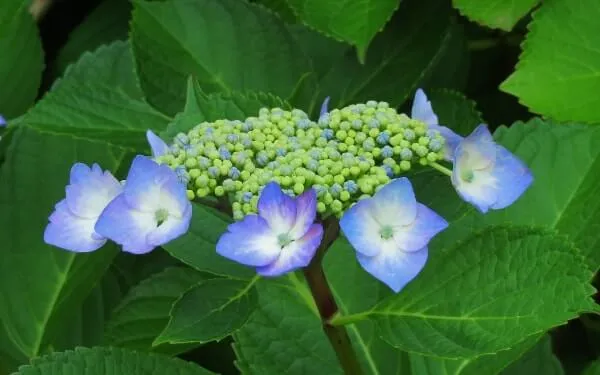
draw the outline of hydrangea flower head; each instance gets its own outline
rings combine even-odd
[[[160,165],[149,158],[144,156],[137,156],[134,160],[131,167],[122,193],[109,203],[102,213],[95,227],[95,231],[119,244],[125,252],[140,254],[149,252],[155,248],[172,240],[187,232],[192,214],[192,206],[187,197],[186,188],[180,181],[175,171],[164,165]]]
[[[445,138],[444,154],[444,158],[449,161],[453,159],[453,154],[456,147],[463,137],[457,134],[447,127],[439,125],[439,121],[437,116],[434,112],[430,102],[422,89],[418,89],[415,95],[411,111],[411,118],[419,120],[427,124],[429,129],[436,130]]]
[[[108,171],[104,171],[95,163],[91,168],[81,163],[75,163],[71,169],[70,176],[70,183],[66,188],[66,197],[57,204],[54,211],[49,218],[50,222],[44,232],[44,242],[74,252],[90,252],[96,250],[104,245],[107,239],[95,231],[94,227],[99,217],[108,204],[122,191],[122,186],[116,178]]]
[[[314,190],[310,189],[295,198],[285,194],[277,183],[271,182],[262,189],[258,203],[258,215],[252,214],[245,216],[243,220],[230,224],[227,232],[220,237],[216,247],[217,253],[227,258],[245,265],[255,267],[258,274],[265,276],[278,276],[308,265],[312,259],[321,241],[323,234],[322,224],[315,223],[317,196]]]
[[[486,125],[482,124],[477,127],[470,135],[460,141],[454,152],[453,161],[452,182],[458,193],[464,200],[472,204],[480,211],[484,213],[491,209],[501,209],[507,207],[519,198],[533,182],[533,176],[525,164],[505,148],[495,143]]]
[[[342,231],[356,251],[359,263],[365,270],[397,292],[417,276],[424,266],[428,255],[428,242],[438,233],[446,228],[448,224],[444,219],[427,207],[416,201],[412,186],[407,178],[403,177],[392,181],[380,189],[373,197],[362,199],[344,213],[340,221],[340,226]]]

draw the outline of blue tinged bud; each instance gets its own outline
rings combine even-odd
[[[231,154],[229,150],[225,147],[224,146],[220,146],[219,149],[219,154],[221,159],[227,160],[231,158]]]
[[[416,135],[414,131],[410,129],[404,129],[404,138],[409,141],[411,141],[415,139]]]
[[[390,138],[390,134],[387,130],[380,133],[379,134],[376,139],[377,141],[380,145],[384,145],[388,144]]]
[[[370,101],[367,101],[366,106],[372,108],[376,108],[378,104],[377,101],[372,100],[368,100]]]
[[[230,134],[226,136],[227,142],[234,143],[238,142],[239,138],[240,137],[236,134]]]
[[[360,119],[356,119],[352,121],[351,125],[352,129],[357,130],[358,130],[362,129],[363,123]]]
[[[242,199],[241,199],[243,203],[249,203],[251,200],[253,196],[254,195],[250,192],[244,192],[242,195]]]
[[[310,120],[305,118],[304,119],[300,119],[297,121],[296,122],[296,126],[300,129],[307,129],[310,125]]]
[[[240,173],[239,169],[235,167],[231,167],[228,174],[231,179],[236,180],[240,177]]]
[[[338,197],[341,192],[343,189],[341,185],[336,183],[334,183],[329,189],[329,193],[334,197]]]
[[[381,150],[381,156],[384,158],[391,158],[393,155],[393,148],[389,146],[385,145]]]
[[[334,136],[334,131],[331,129],[327,128],[326,130],[325,128],[321,134],[321,136],[328,140],[331,140]]]
[[[376,119],[370,119],[368,123],[368,127],[370,128],[374,128],[378,129],[380,125],[380,122]]]
[[[220,170],[219,168],[215,166],[212,166],[208,168],[208,173],[211,177],[215,178],[219,176],[220,174]]]
[[[357,183],[353,180],[349,180],[345,181],[343,186],[345,190],[352,194],[356,193],[358,191],[358,187]]]

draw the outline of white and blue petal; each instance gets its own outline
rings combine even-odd
[[[317,198],[316,191],[311,188],[296,198],[296,216],[294,225],[289,234],[293,240],[301,238],[309,229],[316,219],[317,205]]]
[[[188,232],[192,214],[191,202],[190,205],[183,215],[169,215],[165,221],[164,221],[148,234],[146,240],[149,245],[160,246],[173,240]]]
[[[153,158],[156,158],[168,153],[169,151],[169,147],[163,140],[150,130],[147,130],[146,134],[147,140],[151,148]]]
[[[97,219],[101,213],[111,200],[115,198],[122,190],[122,186],[116,178],[108,171],[103,172],[97,164],[94,164],[91,169],[84,164],[78,163],[71,168],[71,184],[66,187],[66,201],[70,211],[75,215],[82,218],[93,219]]]
[[[345,212],[340,220],[340,228],[345,236],[357,252],[366,256],[372,256],[376,255],[381,251],[381,247],[384,242],[380,235],[381,225],[376,218],[376,214],[375,203],[372,198],[368,198],[359,201],[351,207]]]
[[[282,251],[278,241],[277,235],[272,232],[270,227],[266,220],[257,215],[248,215],[241,221],[229,225],[227,230],[219,239],[216,246],[216,250],[218,254],[236,262],[250,266],[265,266],[275,261]]]
[[[451,162],[454,158],[454,153],[456,148],[459,144],[464,138],[448,128],[440,125],[429,125],[428,128],[432,130],[438,131],[444,139],[444,159]]]
[[[411,182],[406,177],[402,177],[391,181],[380,189],[372,198],[374,211],[373,215],[377,221],[383,224],[393,226],[403,226],[411,224],[415,220],[417,213],[417,203]]]
[[[533,181],[533,176],[525,164],[519,159],[502,146],[498,145],[497,148],[496,163],[492,173],[494,177],[498,182],[499,187],[496,201],[489,207],[493,209],[502,209],[514,203],[529,187]]]
[[[66,200],[62,200],[55,206],[55,210],[49,218],[50,223],[47,226],[44,233],[44,242],[51,245],[70,251],[77,252],[89,252],[97,250],[106,243],[106,239],[95,233],[94,226],[96,222],[96,218],[90,219],[82,218],[75,215],[69,210]]]
[[[428,255],[428,249],[424,248],[415,252],[404,252],[396,248],[387,248],[377,255],[371,257],[358,253],[357,258],[359,263],[367,272],[387,285],[396,293],[401,290],[420,273],[426,263]]]
[[[433,111],[431,103],[428,99],[423,90],[419,88],[416,92],[413,102],[411,112],[411,118],[419,120],[423,122],[428,125],[437,125],[439,124],[437,115]]]
[[[141,254],[149,252],[157,246],[148,243],[147,237],[157,226],[156,218],[154,213],[143,212],[133,209],[129,206],[124,194],[121,194],[110,203],[102,213],[95,226],[95,231],[101,235],[110,239],[123,247],[123,251],[136,254]]]
[[[282,275],[297,269],[308,266],[315,254],[321,242],[323,235],[323,227],[319,224],[312,224],[303,237],[283,247],[281,252],[276,260],[265,266],[257,267],[257,273],[263,276],[269,276],[273,277]]]
[[[260,195],[257,206],[259,215],[268,223],[273,232],[277,234],[284,233],[288,233],[293,227],[295,223],[297,211],[297,205],[295,200],[291,197],[283,192],[278,184],[274,182],[270,182],[265,186]]]
[[[328,106],[330,101],[330,97],[329,96],[325,98],[323,102],[320,111],[320,113],[319,117],[321,117],[327,113],[328,113]]]
[[[455,155],[453,165],[462,169],[475,170],[480,170],[488,168],[495,163],[497,150],[497,145],[494,141],[493,137],[486,124],[481,124],[469,135],[460,142],[455,150]]]
[[[448,222],[435,212],[421,203],[417,203],[417,214],[415,220],[408,226],[394,228],[393,240],[397,248],[407,252],[418,251],[426,246],[434,236],[448,227]]]

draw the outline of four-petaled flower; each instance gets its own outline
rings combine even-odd
[[[110,202],[96,223],[95,231],[121,245],[125,252],[143,254],[182,235],[188,230],[192,213],[192,206],[187,197],[185,186],[180,182],[176,173],[167,166],[158,164],[146,156],[137,156],[134,160],[127,177],[123,192]]]
[[[123,187],[116,178],[108,171],[103,172],[99,165],[94,164],[91,168],[81,163],[77,163],[72,166],[70,174],[70,183],[66,188],[66,197],[55,205],[55,209],[49,218],[50,222],[44,232],[44,242],[74,252],[88,252],[96,250],[104,245],[107,239],[95,231],[94,227],[99,217],[111,200],[121,193]]]
[[[265,276],[278,276],[302,267],[306,267],[310,262],[320,244],[323,234],[323,227],[319,224],[314,223],[316,216],[316,192],[312,189],[306,191],[298,197],[294,198],[285,194],[277,183],[271,182],[262,190],[258,203],[258,215],[248,215],[242,220],[228,226],[228,231],[221,236],[216,247],[218,254],[245,265],[255,267],[258,274]]]
[[[373,197],[361,200],[349,209],[342,217],[340,221],[341,230],[357,252],[358,261],[365,270],[397,292],[417,276],[424,266],[428,255],[428,242],[438,233],[446,228],[448,224],[444,219],[427,207],[416,201],[412,186],[407,178],[400,178],[390,182],[378,191]]]
[[[526,191],[533,181],[533,176],[525,164],[506,149],[494,142],[493,138],[486,125],[481,124],[470,135],[460,141],[454,152],[453,159],[453,169],[451,179],[454,186],[460,196],[466,201],[472,204],[484,214],[490,209],[502,209],[512,204]]]
[[[481,124],[468,136],[464,138],[446,127],[439,125],[437,116],[433,111],[431,104],[422,90],[418,89],[413,103],[411,116],[426,123],[430,129],[437,130],[446,140],[445,158],[453,163],[453,168],[451,178],[453,185],[462,199],[474,205],[480,212],[485,213],[490,209],[502,209],[512,204],[526,191],[533,181],[533,177],[530,171],[524,163],[504,147],[495,143],[491,134],[485,124]]]

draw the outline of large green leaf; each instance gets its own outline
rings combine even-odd
[[[506,31],[510,31],[518,21],[533,9],[541,0],[488,0],[484,1],[474,0],[453,0],[453,5],[458,9],[460,13],[474,21],[492,28],[498,28]]]
[[[28,2],[21,0],[5,0],[0,7],[0,24],[2,28],[0,35],[0,50],[2,54],[0,60],[0,84],[2,88],[0,92],[0,113],[7,118],[17,117],[26,111],[36,98],[41,79],[43,67],[43,52],[36,24],[28,10]]]
[[[334,353],[322,330],[316,307],[306,285],[294,274],[290,274],[278,280],[262,280],[257,283],[259,299],[259,307],[244,326],[233,335],[236,341],[234,348],[238,358],[236,364],[245,375],[289,374],[289,375],[316,374],[341,375],[342,371],[338,364]]]
[[[600,52],[597,47],[600,33],[600,8],[596,0],[581,0],[577,1],[547,1],[534,13],[527,37],[523,45],[523,52],[515,71],[501,86],[502,90],[518,97],[520,102],[525,105],[532,111],[560,121],[600,122],[600,99],[597,94],[600,83]],[[555,25],[569,25],[569,31],[565,32]]]
[[[97,347],[95,348],[78,348],[72,351],[54,353],[34,360],[31,365],[21,367],[18,372],[12,375],[63,375],[67,374],[78,375],[138,375],[161,374],[194,375],[210,375],[214,373],[192,363],[175,358],[171,358],[157,354],[132,351],[125,349]]]
[[[144,136],[147,129],[161,130],[165,128],[170,119],[154,109],[145,102],[135,74],[131,53],[127,42],[118,41],[108,46],[103,46],[91,54],[87,52],[75,64],[70,66],[64,76],[54,84],[52,88],[24,117],[21,122],[33,127],[58,133],[74,134],[85,139],[104,140],[113,144],[133,147],[139,151],[149,150]]]
[[[204,93],[222,92],[228,93],[234,90],[266,91],[285,98],[292,94],[302,76],[310,72],[310,62],[296,43],[279,17],[262,7],[237,0],[176,0],[167,2],[135,2],[131,38],[141,84],[150,102],[168,114],[174,114],[182,109],[185,101],[185,84],[188,76],[193,75],[199,82]]]
[[[53,68],[55,75],[61,75],[66,69],[68,65],[76,61],[82,53],[94,50],[102,45],[118,40],[126,40],[128,36],[129,20],[132,7],[128,0],[104,0],[70,33],[69,38],[65,45],[60,50],[54,62]]]
[[[542,340],[523,356],[504,370],[500,375],[528,375],[533,374],[556,375],[563,375],[564,373],[560,362],[554,355],[552,351],[551,340],[549,336],[545,336]]]
[[[599,311],[591,297],[595,290],[589,283],[594,274],[586,268],[585,260],[574,246],[564,238],[542,230],[514,227],[496,227],[472,235],[457,244],[432,249],[430,260],[422,273],[400,293],[383,301],[371,310],[361,314],[375,321],[384,339],[394,346],[411,352],[449,358],[467,358],[495,352],[511,347],[529,336],[562,324],[583,312]]]
[[[584,373],[583,371],[582,375],[596,375],[600,374],[600,360],[596,360],[585,368]]]
[[[209,277],[205,274],[185,267],[171,267],[144,280],[139,284],[132,288],[113,313],[111,318],[106,327],[107,343],[113,346],[125,347],[148,351],[152,350],[172,354],[183,352],[191,347],[187,345],[176,346],[170,345],[161,345],[154,348],[152,344],[169,322],[169,313],[174,302],[189,289]]]
[[[430,80],[435,71],[444,71],[458,77],[456,64],[464,60],[453,58],[465,50],[462,30],[453,16],[451,7],[447,2],[434,0],[403,0],[396,14],[382,33],[377,36],[369,48],[364,65],[360,64],[350,50],[340,59],[333,63],[331,70],[320,79],[318,97],[331,96],[331,108],[340,107],[350,104],[373,99],[387,101],[397,107],[413,95],[416,89],[426,82],[430,87],[438,84]],[[442,86],[448,86],[446,81]]]
[[[527,123],[515,123],[510,128],[500,127],[494,135],[498,142],[513,152],[528,165],[535,179],[532,185],[519,200],[506,209],[489,212],[484,216],[460,201],[447,179],[440,176],[436,177],[442,183],[427,184],[428,180],[424,178],[421,182],[423,189],[416,189],[416,194],[423,202],[439,212],[455,212],[457,217],[463,216],[461,220],[454,221],[448,230],[441,233],[434,241],[444,243],[463,238],[479,228],[495,224],[510,222],[515,224],[534,225],[556,229],[570,238],[587,258],[589,266],[595,271],[600,267],[600,254],[596,251],[599,241],[597,224],[600,219],[600,202],[595,198],[600,191],[600,176],[597,172],[600,167],[600,128],[577,124],[558,124],[535,119]]]
[[[201,343],[218,340],[232,334],[244,325],[257,306],[257,297],[253,286],[258,277],[248,281],[220,278],[204,281],[185,292],[174,304],[171,310],[169,323],[153,343],[157,345],[163,343]]]
[[[126,154],[122,149],[65,135],[50,134],[22,126],[13,135],[7,158],[0,171],[0,240],[2,244],[0,260],[0,284],[8,287],[0,288],[0,319],[12,348],[1,351],[18,351],[21,360],[35,356],[46,351],[56,335],[60,335],[66,325],[70,325],[69,317],[72,311],[77,309],[105,271],[116,252],[116,248],[110,245],[93,253],[77,254],[57,249],[43,243],[43,232],[54,206],[64,195],[64,189],[68,181],[69,170],[74,162],[99,163],[102,167],[113,171],[117,169]]]
[[[399,0],[370,0],[359,2],[348,0],[323,0],[319,1],[301,0],[289,0],[289,3],[294,10],[299,19],[309,26],[333,38],[344,41],[357,47],[359,56],[363,61],[368,46],[373,38],[389,20],[399,4]]]
[[[476,108],[475,102],[465,97],[460,93],[455,91],[444,89],[432,90],[427,92],[428,99],[432,102],[432,107],[437,116],[440,123],[452,129],[458,134],[465,136],[469,134],[480,124],[484,122],[479,112]]]

